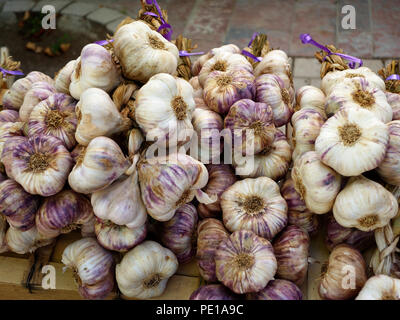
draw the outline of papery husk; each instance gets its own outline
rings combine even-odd
[[[328,56],[327,52],[321,50],[321,51],[315,53],[315,56],[317,60],[321,63],[320,75],[321,79],[329,72],[338,70],[340,71],[345,70],[349,68],[345,60],[339,56],[333,54]],[[344,53],[342,49],[339,49],[332,45],[327,45],[326,47],[333,53]]]
[[[400,80],[385,80],[391,75],[395,74],[399,75],[400,73],[400,59],[398,60],[393,60],[385,67],[379,70],[378,73],[385,82],[386,90],[390,92],[400,94]]]

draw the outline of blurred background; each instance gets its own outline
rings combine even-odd
[[[272,47],[285,50],[292,58],[296,88],[308,84],[319,85],[319,63],[313,58],[316,48],[310,45],[303,45],[299,39],[300,33],[308,33],[317,41],[323,44],[333,44],[341,48],[348,54],[363,58],[364,64],[376,71],[393,58],[400,58],[400,0],[204,0],[158,0],[159,5],[168,11],[168,19],[173,28],[173,39],[181,33],[198,44],[198,51],[205,51],[226,43],[234,43],[241,47],[246,46],[255,31],[267,34]],[[87,0],[83,1],[61,0],[0,0],[0,46],[7,46],[15,59],[22,61],[22,68],[25,73],[35,70],[40,70],[52,76],[68,61],[76,58],[85,44],[105,38],[107,33],[112,34],[119,22],[127,16],[135,17],[141,5],[139,0]],[[41,26],[43,15],[40,10],[46,5],[52,5],[56,10],[56,29],[44,30]],[[345,5],[353,6],[347,11],[342,11]]]

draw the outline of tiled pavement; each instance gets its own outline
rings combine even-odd
[[[158,0],[161,7],[168,10],[170,23],[174,29],[174,35],[183,34],[197,42],[200,51],[207,51],[211,48],[227,43],[235,43],[241,47],[245,46],[255,31],[266,33],[273,47],[278,47],[288,52],[293,58],[293,67],[296,87],[306,84],[319,85],[319,63],[312,57],[316,49],[309,45],[303,45],[299,39],[299,33],[310,33],[315,40],[325,44],[335,44],[347,53],[364,59],[364,64],[377,71],[388,58],[400,57],[400,0],[231,0]],[[89,0],[83,1],[61,0],[44,0],[40,1],[26,0],[0,0],[0,6],[4,3],[2,11],[11,13],[30,9],[37,10],[44,4],[53,4],[60,13],[80,16],[104,25],[112,32],[122,18],[128,15],[135,16],[140,5],[139,0]],[[344,30],[340,24],[343,18],[342,9],[343,5],[351,5],[355,8],[356,18],[356,30]]]

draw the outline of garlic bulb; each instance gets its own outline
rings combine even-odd
[[[159,296],[164,292],[169,278],[177,271],[178,266],[178,262],[174,254],[169,249],[165,248],[153,241],[145,241],[134,248],[127,253],[116,267],[116,277],[119,289],[123,295],[131,298],[146,299]]]
[[[210,282],[217,282],[215,259],[215,253],[220,242],[228,238],[229,234],[225,228],[221,221],[213,218],[207,218],[200,221],[198,225],[197,232],[197,246],[196,259],[200,274],[205,281]]]
[[[326,273],[322,277],[318,291],[322,299],[327,300],[346,300],[354,298],[359,292],[367,280],[366,269],[366,265],[363,257],[359,251],[348,245],[342,244],[334,248],[330,255]]]
[[[136,128],[134,128],[128,132],[128,152],[129,156],[133,156],[137,153],[138,153],[143,142],[145,141],[140,129]]]
[[[50,96],[50,97],[36,105],[33,109],[29,117],[28,130],[29,136],[37,135],[41,134],[55,137],[61,140],[70,151],[76,144],[75,136],[75,132],[77,124],[77,118],[75,112],[75,106],[76,102],[68,95],[61,93],[57,93]]]
[[[102,220],[96,217],[95,224],[95,233],[98,241],[105,249],[121,252],[126,252],[137,245],[144,241],[146,237],[147,233],[147,228],[146,224],[136,228],[128,228],[128,227],[115,224],[109,220]]]
[[[248,178],[235,183],[224,192],[221,197],[221,206],[223,213],[223,218],[224,224],[229,231],[246,230],[251,230],[256,234],[269,240],[273,239],[275,235],[283,229],[287,223],[287,205],[280,193],[279,187],[276,182],[269,178],[265,177],[261,177],[254,179]]]
[[[316,87],[307,85],[308,86],[303,86],[296,91],[296,111],[305,108],[310,108],[319,111],[323,114],[325,114],[325,101],[326,97],[322,90]]]
[[[219,281],[236,293],[240,294],[259,291],[265,287],[269,281],[273,279],[277,269],[277,261],[274,255],[273,248],[269,241],[247,230],[233,232],[227,239],[221,241],[217,249],[215,254],[216,274]]]
[[[385,156],[383,160],[378,167],[377,171],[384,181],[392,185],[400,186],[400,159],[399,155],[400,151],[400,121],[396,120],[388,123],[387,125],[389,130],[389,141],[387,150]]]
[[[292,281],[297,285],[302,285],[306,279],[308,268],[308,261],[310,241],[308,234],[305,230],[300,227],[293,225],[286,227],[283,231],[273,242],[274,253],[277,261],[278,267],[276,274],[276,277]]]
[[[276,130],[274,139],[271,145],[266,147],[252,158],[244,157],[246,158],[239,159],[235,156],[233,160],[235,169],[241,171],[237,173],[242,177],[249,177],[253,178],[262,177],[267,177],[277,181],[283,177],[284,177],[288,170],[291,160],[291,149],[284,134],[280,130]],[[240,164],[242,160],[244,164]]]
[[[190,78],[189,82],[193,88],[193,96],[195,99],[198,98],[202,99],[203,97],[203,89],[200,84],[197,76]]]
[[[333,207],[335,199],[341,188],[341,176],[332,169],[321,162],[318,155],[315,151],[310,151],[303,154],[295,160],[291,174],[296,190],[304,200],[306,205],[309,210],[317,214],[323,214],[329,212]]]
[[[103,299],[107,297],[114,287],[114,281],[113,272],[114,262],[112,254],[100,246],[94,238],[83,238],[72,243],[65,248],[62,257],[62,262],[66,267],[64,268],[72,268],[75,280],[78,285],[79,292],[85,299]]]
[[[241,297],[234,293],[224,286],[220,284],[211,284],[209,285],[204,285],[200,287],[192,293],[189,299],[190,300],[239,300],[240,298]]]
[[[263,74],[256,78],[256,101],[265,103],[269,105],[273,111],[273,115],[275,126],[278,127],[282,126],[288,123],[294,111],[294,108],[292,103],[294,99],[294,89],[290,86],[286,86],[282,79],[278,76],[273,74]]]
[[[232,105],[237,101],[243,99],[253,99],[256,93],[255,78],[252,73],[249,72],[244,68],[228,72],[214,71],[209,74],[204,84],[204,99],[207,105],[210,109],[223,115],[227,114]]]
[[[6,242],[6,238],[7,222],[4,216],[2,215],[0,215],[0,253],[3,253],[8,251],[7,245]]]
[[[224,50],[225,51],[218,51],[212,58],[205,62],[198,75],[199,83],[204,89],[206,85],[206,81],[213,71],[217,71],[222,73],[220,74],[232,74],[240,70],[246,71],[251,74],[253,73],[253,69],[251,65],[243,55],[229,52]]]
[[[17,136],[23,136],[24,134],[23,132],[24,122],[6,122],[0,126],[0,153],[2,152],[5,147],[5,143],[9,138]]]
[[[54,84],[54,81],[48,76],[42,73],[37,71],[33,71],[28,74],[23,78],[17,80],[13,84],[3,97],[2,104],[5,109],[19,110],[22,104],[23,104],[24,98],[26,94],[31,88],[33,84],[37,82],[44,81],[52,85]]]
[[[398,209],[398,203],[395,197],[387,190],[379,184],[362,176],[358,176],[350,179],[344,189],[337,195],[333,208],[333,213],[336,221],[344,227],[350,228],[354,227],[362,231],[371,231],[384,226],[389,223],[390,220],[397,215]]]
[[[26,94],[24,98],[23,103],[19,110],[19,115],[21,120],[25,122],[29,120],[29,116],[36,105],[42,101],[48,99],[52,94],[56,93],[56,89],[53,84],[49,83],[45,81],[41,81],[39,82],[34,82],[29,90]]]
[[[393,112],[393,120],[400,120],[400,94],[393,93],[389,92],[385,92],[387,100],[387,101],[391,107]]]
[[[206,186],[208,179],[208,173],[206,167],[200,162],[185,154],[178,153],[160,157],[144,159],[138,163],[139,179],[143,202],[149,215],[156,220],[161,221],[168,221],[173,217],[177,208],[186,203],[192,201],[195,196],[199,202],[208,204],[217,201],[217,195],[210,196],[199,189]]]
[[[36,225],[39,232],[44,238],[56,238],[58,235],[68,233],[76,229],[82,225],[89,223],[93,217],[93,210],[89,200],[82,195],[78,194],[71,190],[65,190],[61,192],[45,199],[41,205],[36,215]]]
[[[86,147],[79,144],[75,146],[75,147],[71,152],[71,156],[73,159],[74,163],[76,163],[78,161],[81,154],[83,155],[84,150],[85,152]]]
[[[214,194],[218,196],[218,200],[214,203],[208,204],[199,203],[197,209],[200,217],[205,218],[219,218],[221,215],[221,210],[220,201],[222,193],[229,187],[237,181],[237,179],[231,166],[226,164],[211,164],[206,166],[207,168],[209,177],[208,182],[203,191],[210,196],[214,195]]]
[[[359,293],[355,300],[400,300],[400,279],[393,278],[385,275],[377,275],[369,278]]]
[[[1,110],[0,113],[0,126],[8,122],[18,122],[20,121],[18,112],[13,110]]]
[[[267,54],[263,56],[262,61],[255,67],[254,72],[255,76],[258,77],[264,74],[272,74],[278,76],[283,81],[286,88],[292,85],[290,60],[285,52],[281,50],[270,50]]]
[[[135,120],[146,135],[147,141],[152,141],[157,140],[157,145],[172,147],[190,140],[193,133],[193,127],[191,123],[192,115],[195,107],[195,103],[193,97],[193,89],[189,83],[183,79],[174,77],[165,73],[161,73],[152,77],[138,92],[135,103]]]
[[[73,164],[73,160],[61,140],[51,136],[41,135],[36,135],[28,138],[21,139],[15,147],[14,151],[5,158],[3,153],[2,160],[6,168],[10,168],[12,177],[30,194],[36,194],[44,196],[50,196],[55,194],[62,190],[67,179]],[[9,139],[6,144],[5,148],[7,148]]]
[[[172,219],[161,224],[161,243],[175,254],[180,265],[188,262],[193,258],[196,253],[196,241],[197,231],[196,233],[198,218],[196,208],[191,204],[184,204],[176,210],[176,212]]]
[[[59,70],[54,79],[55,87],[57,91],[61,93],[70,94],[69,89],[69,88],[71,81],[71,77],[76,65],[76,60],[71,60],[60,70]]]
[[[266,287],[260,291],[256,293],[250,293],[246,295],[246,300],[302,300],[303,296],[301,290],[292,282],[287,280],[279,279],[269,281]]]
[[[326,103],[325,108],[327,116],[333,116],[341,107],[351,108],[355,108],[357,107],[365,109],[371,112],[380,120],[385,123],[386,123],[392,120],[393,112],[391,107],[388,103],[384,91],[370,85],[369,82],[362,78],[356,78],[352,79],[346,79],[335,86],[335,90],[326,98]]]
[[[12,160],[14,150],[21,144],[24,144],[26,141],[26,137],[17,135],[7,138],[2,147],[1,157],[1,161],[4,166],[5,171],[7,176],[10,178],[14,179],[14,177],[12,173],[12,163],[11,158]],[[1,141],[0,143],[0,152],[1,150]],[[1,128],[0,126],[0,130],[1,132]]]
[[[6,244],[9,250],[15,253],[20,254],[32,253],[37,249],[44,246],[48,245],[53,242],[53,239],[46,239],[40,235],[35,225],[28,230],[24,231],[18,229],[10,226],[6,233]]]
[[[17,183],[13,180],[9,179],[0,183],[0,212],[5,215],[8,223],[15,228],[24,231],[29,229],[35,225],[35,215],[38,208],[40,199],[36,196],[29,194]]]
[[[378,167],[384,158],[389,140],[389,135],[387,126],[379,120],[369,111],[359,108],[341,108],[333,117],[329,118],[321,128],[320,133],[315,143],[315,149],[320,157],[322,162],[330,167],[343,176],[355,176]]]
[[[257,103],[247,99],[242,99],[233,104],[224,120],[224,127],[230,130],[233,138],[233,142],[234,152],[238,152],[244,155],[255,155],[271,145],[274,140],[275,134],[274,116],[270,106],[265,103]]]
[[[100,45],[96,44],[88,44],[82,49],[80,57],[76,61],[75,68],[71,75],[71,81],[69,87],[70,94],[76,99],[79,100],[84,91],[90,88],[98,88],[103,90],[109,92],[113,89],[120,83],[121,79],[120,71],[115,64],[109,51]]]

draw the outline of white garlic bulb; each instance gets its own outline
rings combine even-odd
[[[6,122],[0,126],[0,154],[2,153],[6,140],[7,140],[11,137],[19,136],[23,136],[23,131],[25,123],[23,122]]]
[[[88,44],[82,49],[80,57],[76,61],[75,68],[71,76],[71,81],[69,88],[70,93],[75,99],[79,100],[82,94],[86,89],[93,88],[98,88],[108,92],[115,88],[120,82],[121,78],[120,71],[115,64],[109,51],[103,47],[97,44]]]
[[[333,213],[336,221],[344,227],[350,228],[354,227],[362,231],[370,231],[384,226],[388,224],[392,218],[396,216],[398,212],[398,203],[395,197],[389,191],[379,184],[362,176],[358,176],[350,179],[345,187],[337,196],[333,208]]]
[[[127,78],[133,80],[137,80],[141,82],[147,82],[153,76],[160,73],[174,74],[177,68],[179,56],[179,52],[176,46],[164,38],[160,33],[153,30],[143,21],[138,20],[122,26],[118,29],[114,35],[114,42],[112,43],[115,53],[121,64],[123,75]]]
[[[136,128],[133,128],[133,129],[129,131],[128,138],[128,152],[129,156],[133,156],[139,151],[141,146],[144,141],[144,138],[142,133],[140,129]]]
[[[81,94],[81,98],[76,106],[76,112],[78,119],[78,124],[76,130],[75,137],[79,144],[84,145],[88,145],[90,141],[96,137],[103,136],[109,137],[116,133],[121,132],[129,128],[131,122],[129,118],[122,116],[108,94],[101,89],[95,88],[91,88],[86,90]]]
[[[193,89],[189,83],[183,79],[174,77],[165,73],[161,73],[152,77],[138,92],[135,103],[135,120],[146,135],[147,141],[152,141],[157,140],[156,144],[172,147],[187,142],[191,137],[193,133],[193,127],[191,121],[195,103],[193,97]]]
[[[322,162],[334,169],[335,171],[344,176],[355,176],[378,167],[384,158],[386,151],[389,139],[388,127],[370,112],[361,108],[341,108],[333,117],[329,118],[321,128],[320,133],[315,143],[315,150],[320,157]]]
[[[296,91],[296,111],[303,108],[311,108],[319,111],[323,114],[325,114],[325,100],[326,98],[324,92],[320,89],[316,87],[307,85],[308,86],[303,86]]]
[[[400,120],[400,94],[388,92],[384,93],[386,94],[387,101],[390,105],[392,107],[393,115],[393,120]]]
[[[389,129],[389,141],[387,151],[383,160],[378,167],[377,171],[384,181],[392,185],[400,186],[400,155],[399,157],[400,149],[400,121],[396,120],[388,123],[387,125]]]
[[[196,98],[203,98],[203,89],[200,84],[197,76],[190,78],[189,83],[192,85],[193,89],[193,97]]]
[[[385,275],[378,275],[372,277],[368,279],[364,286],[359,293],[355,300],[400,300],[400,279],[393,278]]]
[[[10,225],[6,233],[6,243],[9,250],[16,253],[21,254],[32,253],[37,249],[41,247],[45,246],[51,243],[55,239],[47,239],[40,234],[35,226],[25,231],[20,230],[11,226]]]
[[[169,278],[177,271],[178,266],[178,262],[174,254],[168,249],[153,241],[145,241],[134,248],[124,255],[123,259],[116,267],[116,278],[119,290],[126,296],[131,298],[146,299],[159,296],[164,292]]]
[[[262,57],[262,61],[255,67],[254,72],[255,76],[258,77],[264,74],[272,74],[278,76],[284,83],[285,87],[289,87],[292,85],[291,74],[291,67],[290,60],[285,52],[281,50],[272,50]]]
[[[55,85],[57,92],[66,93],[64,94],[69,94],[69,88],[71,81],[71,77],[76,65],[76,60],[71,60],[60,70],[59,70],[54,79]]]

